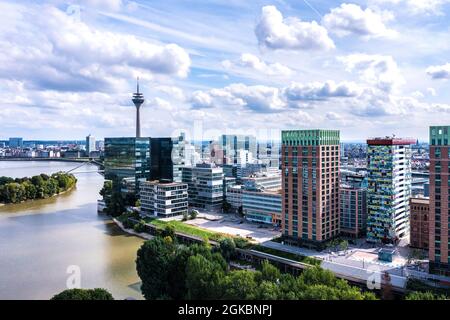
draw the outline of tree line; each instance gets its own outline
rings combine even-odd
[[[141,291],[146,299],[185,299],[189,300],[202,299],[224,299],[251,300],[255,299],[278,300],[284,299],[307,300],[373,300],[377,298],[372,292],[365,292],[358,288],[350,285],[344,280],[336,278],[330,271],[315,266],[305,270],[298,276],[280,272],[280,270],[266,261],[256,270],[234,270],[230,268],[229,262],[236,258],[235,245],[232,239],[228,238],[222,240],[219,247],[212,248],[207,244],[196,244],[188,246],[182,244],[178,244],[169,233],[164,236],[156,237],[144,243],[138,251],[136,263],[138,274],[142,281]]]
[[[30,177],[18,178],[0,177],[0,203],[17,203],[28,200],[39,199],[43,199],[58,194],[71,188],[76,184],[77,180],[72,174],[61,172],[50,175],[42,174]]]

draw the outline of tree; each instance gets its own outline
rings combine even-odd
[[[348,249],[349,245],[348,241],[346,240],[344,240],[340,242],[340,248],[342,251],[346,251]]]
[[[261,265],[261,278],[263,281],[267,281],[277,283],[281,277],[281,275],[280,270],[271,264],[266,260],[264,260]]]
[[[227,202],[226,198],[224,198],[222,204],[222,206],[223,212],[228,213],[230,212],[232,207],[231,208],[231,204]]]
[[[102,188],[99,193],[103,198],[103,200],[107,200],[105,199],[111,197],[113,188],[113,181],[111,180],[105,180]]]
[[[141,290],[145,298],[150,300],[157,299],[168,296],[169,289],[168,287],[169,283],[168,279],[169,273],[171,269],[175,247],[171,238],[167,237],[167,238],[156,237],[151,240],[145,242],[140,248],[137,253],[136,267],[138,275],[142,281]]]
[[[197,218],[199,212],[196,210],[194,209],[190,211],[190,219],[194,219]]]
[[[229,273],[225,280],[225,291],[224,298],[231,300],[249,300],[256,299],[257,295],[257,284],[256,279],[259,275],[257,274],[260,272],[253,272],[246,270],[239,270],[237,271],[233,271]]]
[[[222,255],[225,259],[226,261],[230,261],[231,259],[235,258],[236,254],[236,245],[233,239],[229,237],[224,237],[226,238],[221,239],[219,243],[219,248]]]
[[[98,288],[93,289],[68,289],[63,291],[58,294],[54,295],[50,300],[114,300],[113,296],[106,289]]]
[[[175,228],[173,225],[169,224],[167,225],[166,225],[162,232],[161,236],[164,237],[169,237],[173,239],[174,240],[176,239]]]
[[[405,300],[444,300],[449,299],[443,295],[441,295],[433,294],[433,293],[429,291],[425,292],[413,291],[415,292],[408,293],[408,294],[405,298]]]

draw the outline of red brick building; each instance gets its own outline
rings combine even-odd
[[[410,247],[428,250],[429,246],[429,198],[410,198]]]

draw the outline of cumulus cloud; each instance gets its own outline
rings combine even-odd
[[[431,66],[427,68],[426,73],[433,79],[450,79],[450,63],[445,63],[447,64],[441,65]]]
[[[83,22],[69,16],[64,12],[56,8],[47,6],[39,6],[27,8],[19,6],[13,6],[10,11],[14,11],[20,19],[16,28],[1,29],[0,36],[0,77],[8,79],[12,78],[23,81],[29,88],[69,91],[109,91],[124,85],[127,80],[139,74],[148,79],[155,75],[168,75],[180,77],[187,77],[191,61],[187,52],[176,44],[156,45],[127,34],[115,33],[94,28]],[[0,20],[9,13],[1,11]],[[34,32],[39,29],[39,33]]]
[[[261,16],[255,28],[255,32],[259,45],[271,49],[300,50],[329,50],[335,48],[333,40],[329,37],[326,29],[315,21],[310,22],[306,22],[294,17],[283,18],[281,12],[274,6],[263,6]]]
[[[213,99],[209,93],[201,91],[197,91],[193,92],[190,100],[193,108],[198,109],[206,108],[210,108],[214,106],[213,101]]]
[[[398,5],[406,8],[408,13],[415,15],[419,14],[434,15],[443,15],[442,8],[445,4],[450,3],[450,0],[374,0],[373,2],[377,4],[385,4]]]
[[[253,70],[265,75],[276,76],[288,76],[293,74],[292,70],[286,66],[282,64],[277,62],[273,63],[268,63],[262,60],[256,56],[252,54],[248,53],[243,53],[238,61],[233,62],[229,60],[222,61],[222,65],[225,69],[229,70],[233,70],[239,68],[239,67],[248,69]]]
[[[361,89],[356,83],[352,82],[346,82],[336,83],[332,80],[324,82],[314,82],[305,84],[299,83],[293,83],[288,87],[284,89],[284,93],[286,97],[290,101],[297,101],[320,100],[325,100],[330,98],[341,97],[353,97],[358,95],[361,93]]]
[[[334,8],[327,14],[323,17],[322,22],[323,26],[327,28],[331,32],[339,36],[345,36],[353,34],[365,37],[392,37],[396,35],[396,32],[386,27],[385,23],[393,18],[392,14],[385,12],[379,13],[375,12],[369,8],[363,10],[359,5],[343,3],[340,7]]]
[[[356,72],[362,80],[384,91],[389,92],[397,91],[398,89],[405,81],[401,73],[395,60],[391,56],[379,55],[357,54],[352,54],[347,56],[338,57],[338,60],[341,61],[349,72]]]

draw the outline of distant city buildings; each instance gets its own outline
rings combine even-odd
[[[96,144],[95,137],[93,137],[90,133],[86,138],[86,154],[89,158],[91,152],[96,151]]]
[[[430,201],[428,198],[420,197],[415,197],[410,199],[410,247],[428,250],[429,246],[429,225],[430,221],[429,217],[430,211]]]
[[[432,126],[430,129],[430,206],[429,255],[430,263],[429,268],[431,273],[441,274],[450,276],[450,255],[449,226],[450,222],[449,218],[450,186],[450,181],[449,177],[450,171],[450,126]]]
[[[367,203],[368,209],[367,232],[367,241],[374,243],[395,243],[402,238],[409,234],[409,199],[411,196],[411,147],[416,141],[412,139],[406,139],[391,137],[377,138],[367,140],[368,148],[368,163],[367,167],[368,173],[368,180]]]
[[[223,164],[238,164],[238,150],[246,150],[253,155],[252,156],[256,158],[257,154],[257,146],[256,137],[252,136],[242,135],[222,135],[220,139],[220,143],[223,151]]]
[[[357,239],[366,233],[367,223],[367,179],[363,174],[358,174],[347,174],[341,179],[340,190],[340,231],[341,235],[349,236]]]
[[[194,207],[203,208],[209,210],[219,210],[222,208],[223,200],[223,177],[224,177],[222,168],[215,165],[215,164],[201,163],[203,164],[198,164],[194,167],[182,167],[182,182],[188,184],[189,205]]]
[[[282,213],[281,223],[283,236],[292,241],[314,246],[322,246],[324,242],[339,235],[339,161],[340,156],[339,147],[340,143],[339,130],[290,130],[282,132]]]
[[[187,214],[188,210],[188,188],[187,184],[175,182],[166,181],[160,180],[162,181],[148,181],[140,183],[140,189],[141,211],[144,215],[159,217],[169,217]]]
[[[23,138],[16,137],[13,137],[9,138],[9,147],[12,148],[22,148],[23,146]]]

